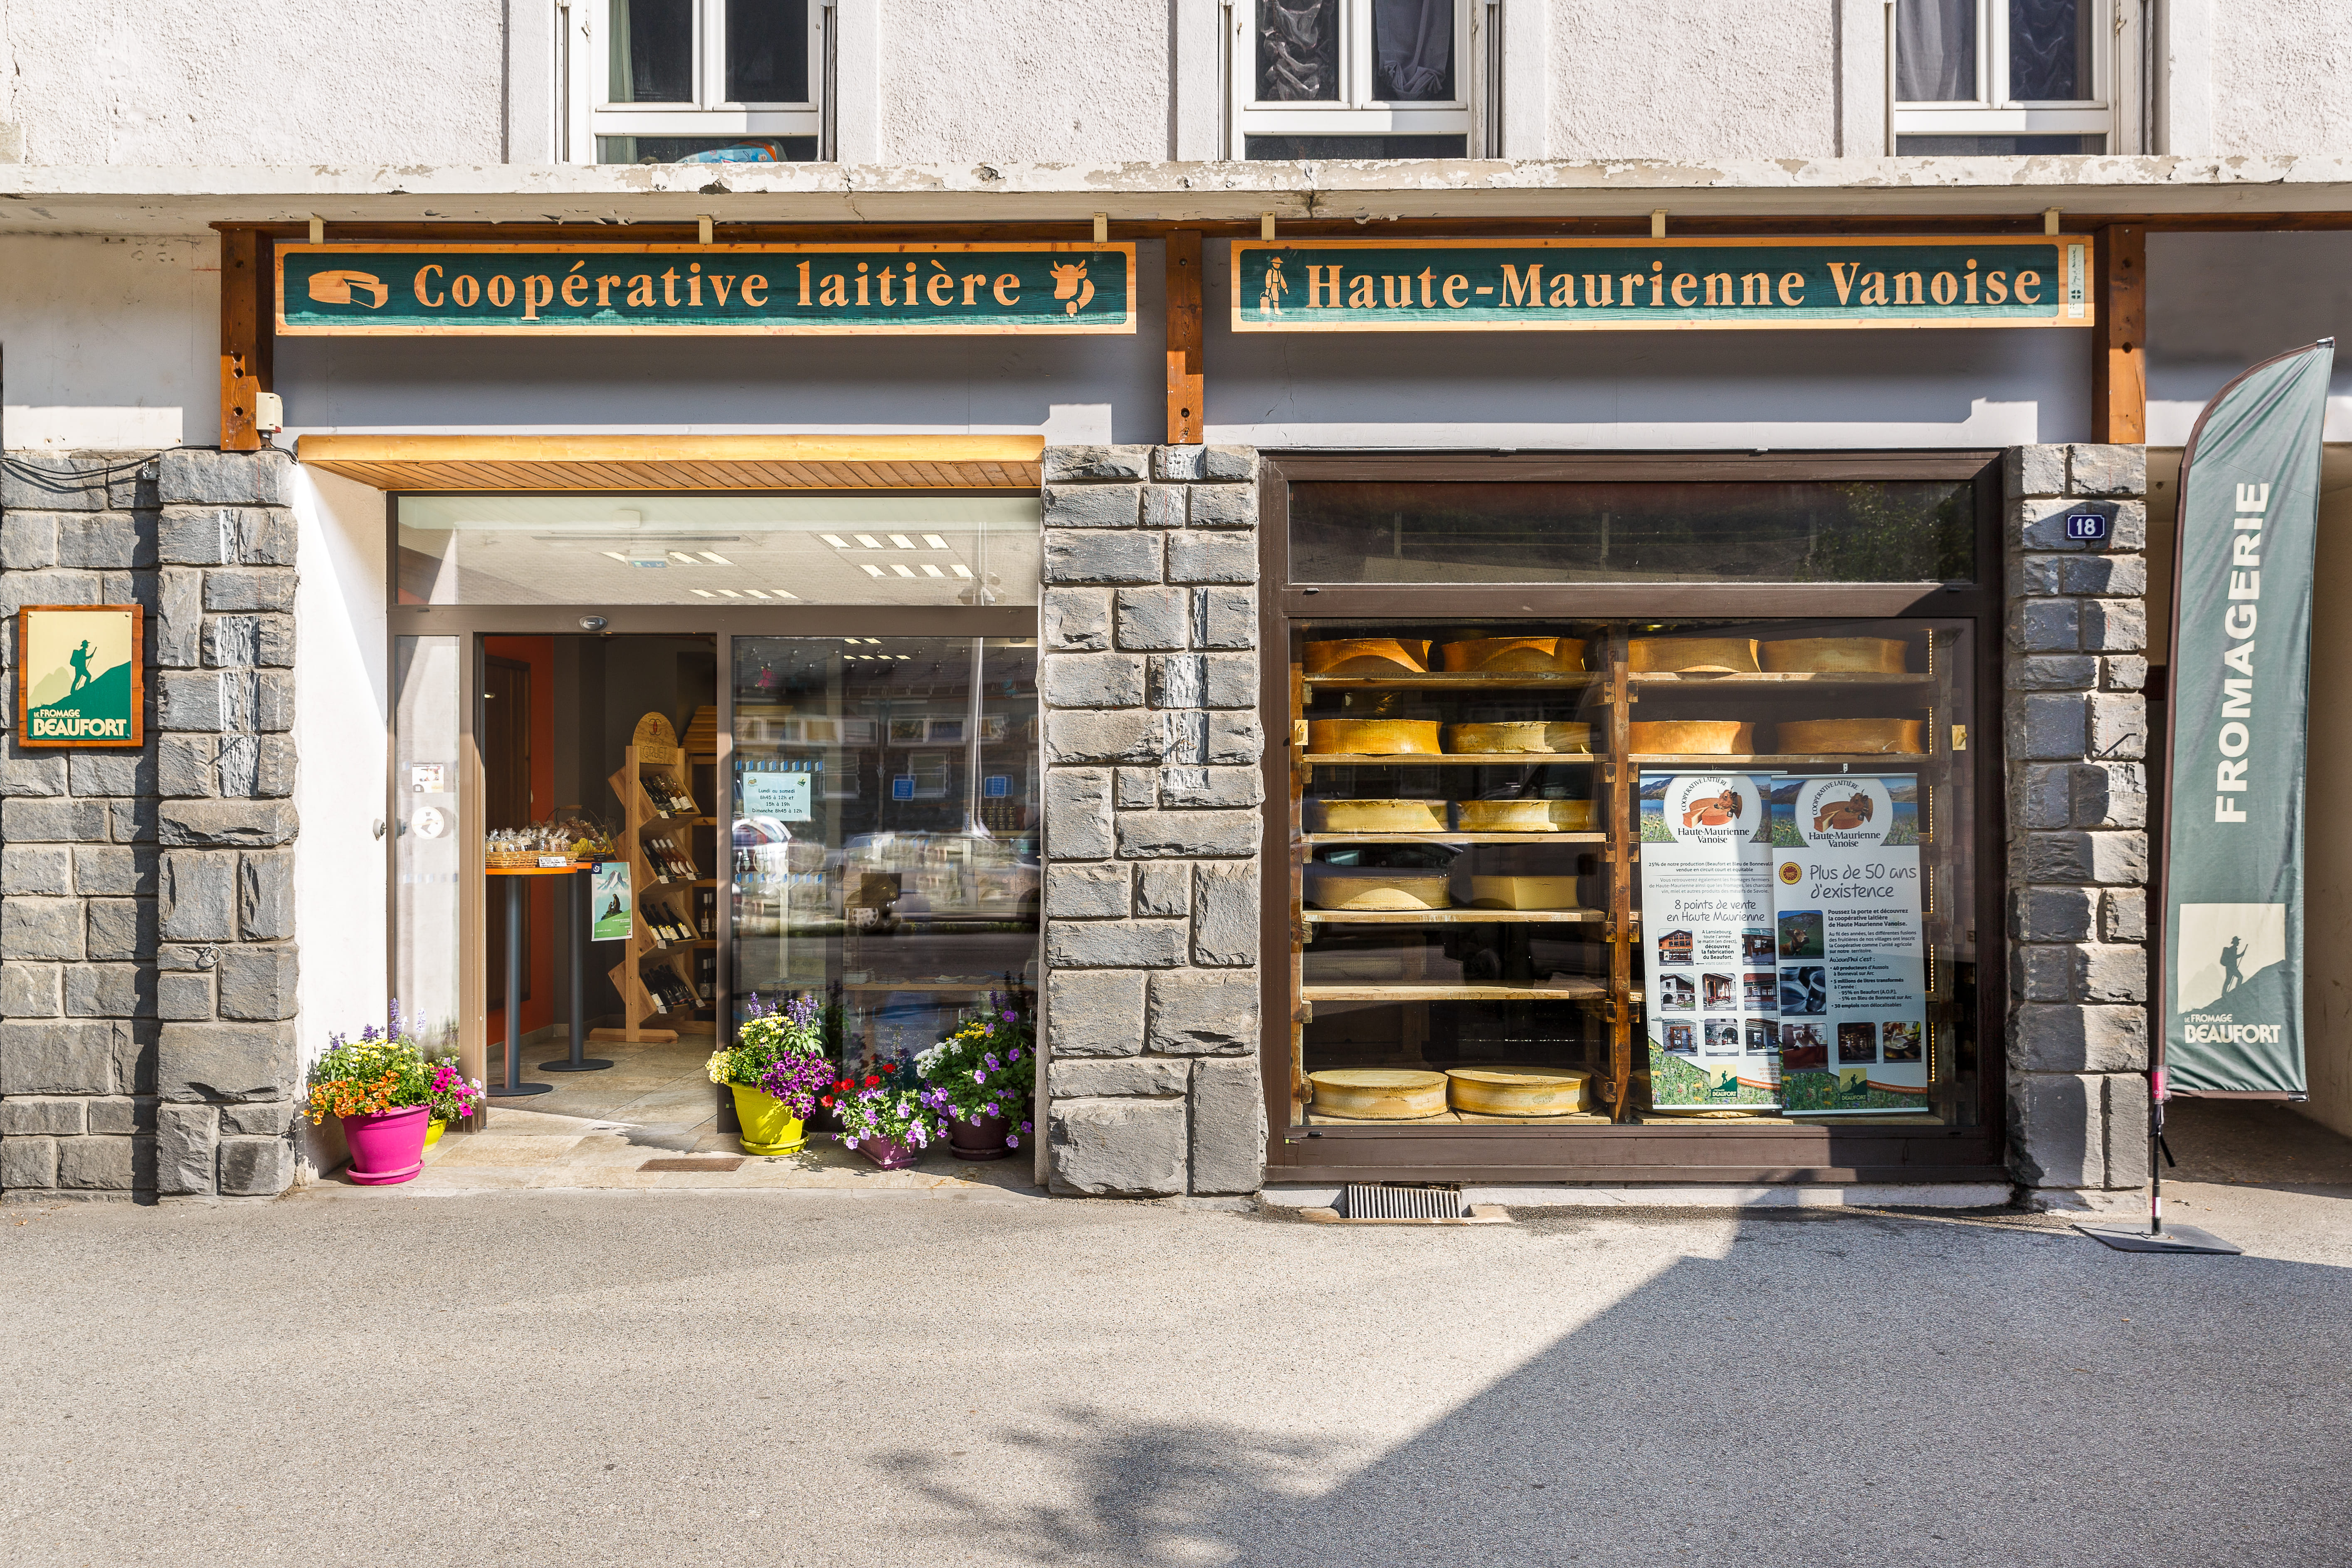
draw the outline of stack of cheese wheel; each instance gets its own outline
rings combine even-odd
[[[1762,670],[1773,673],[1859,673],[1900,674],[1906,671],[1907,644],[1900,639],[1867,637],[1834,637],[1763,642],[1759,647]]]
[[[1580,1071],[1503,1068],[1453,1068],[1447,1070],[1449,1103],[1454,1110],[1474,1114],[1512,1117],[1538,1117],[1572,1114],[1587,1109],[1590,1074]]]
[[[1753,638],[1677,637],[1631,638],[1627,661],[1631,671],[1649,673],[1759,673],[1758,644]]]
[[[1471,907],[1508,910],[1567,910],[1578,909],[1578,878],[1573,875],[1475,875],[1471,880]]]
[[[1317,863],[1305,868],[1303,894],[1306,903],[1323,910],[1397,911],[1439,910],[1451,907],[1448,873],[1423,869],[1327,866]]]
[[[1591,750],[1591,724],[1562,721],[1508,721],[1446,725],[1444,738],[1449,753],[1588,753]]]
[[[1629,746],[1636,753],[1690,754],[1746,754],[1754,752],[1753,726],[1750,722],[1710,720],[1637,721],[1629,724]]]
[[[1308,724],[1310,751],[1317,753],[1355,755],[1441,754],[1440,728],[1438,721],[1387,719],[1359,720],[1311,720]]]
[[[1559,831],[1593,831],[1597,817],[1595,802],[1589,800],[1524,799],[1457,802],[1456,809],[1458,826],[1462,832],[1536,833]]]
[[[1399,799],[1311,799],[1304,803],[1310,831],[1332,833],[1442,833],[1447,830],[1446,804],[1444,800]]]
[[[1911,719],[1870,718],[1844,718],[1784,721],[1777,726],[1776,745],[1782,753],[1924,753],[1925,721]]]
[[[1360,1120],[1396,1121],[1418,1120],[1444,1114],[1447,1108],[1447,1078],[1438,1072],[1387,1068],[1344,1068],[1318,1071],[1307,1075],[1313,1089],[1313,1105],[1318,1114]]]
[[[1376,637],[1307,643],[1304,651],[1304,668],[1307,675],[1390,676],[1426,673],[1430,641]]]
[[[1553,637],[1517,637],[1476,639],[1443,644],[1438,650],[1443,668],[1448,673],[1506,674],[1546,674],[1576,672],[1584,670],[1584,642],[1575,638]]]

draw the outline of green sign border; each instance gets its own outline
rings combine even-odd
[[[2091,237],[2063,234],[1958,237],[1738,237],[1236,241],[1231,248],[1232,329],[1234,332],[1784,330],[1878,328],[2089,328],[2096,323]],[[2049,290],[2047,309],[2016,302],[2011,282],[2020,272],[2042,275],[2030,288]],[[1313,303],[1333,279],[1365,305]],[[2037,252],[2038,268],[1992,265],[2021,249]],[[1266,289],[1264,256],[1285,262],[1280,288]],[[1635,277],[1635,304],[1622,304],[1626,277]],[[1563,257],[1580,257],[1572,275],[1559,272]],[[2006,300],[1990,300],[1996,273]],[[1872,292],[1888,295],[1886,304],[1864,302]],[[1579,302],[1585,291],[1612,302]],[[1405,300],[1392,300],[1401,279]]]
[[[16,733],[18,745],[27,748],[101,749],[135,749],[143,746],[144,681],[145,648],[142,605],[47,605],[21,606],[17,616],[17,696]],[[128,674],[127,733],[120,738],[70,737],[34,737],[30,720],[30,687],[33,677],[26,654],[31,646],[30,630],[34,617],[52,616],[128,615],[131,620]]]
[[[1137,329],[1136,246],[1130,242],[887,243],[864,245],[679,244],[448,244],[354,242],[280,246],[275,266],[275,331],[283,336],[1133,334]],[[894,283],[902,266],[921,281],[917,299],[882,303],[884,270]],[[1069,258],[1117,258],[1121,265],[1068,279]]]

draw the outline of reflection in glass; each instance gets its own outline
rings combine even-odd
[[[2094,7],[2078,0],[2009,0],[2010,98],[2021,102],[2086,101],[2095,98],[2092,78]]]
[[[616,103],[689,103],[693,101],[694,0],[612,0],[609,8],[609,101]]]
[[[1339,98],[1339,62],[1340,0],[1257,0],[1257,99],[1261,101],[1334,101]]]
[[[461,699],[458,637],[403,636],[394,638],[394,752],[392,856],[394,890],[394,991],[410,1033],[435,1056],[456,1054],[460,1011],[459,888],[459,713]]]
[[[733,759],[733,985],[739,1022],[751,997],[813,992],[846,1009],[846,1047],[854,1062],[902,1058],[930,1046],[963,1010],[1011,983],[1035,984],[1040,901],[1035,653],[1034,639],[738,637],[736,647]]]
[[[1972,579],[1975,517],[1970,480],[1849,482],[1419,483],[1383,481],[1297,481],[1291,486],[1292,577],[1308,583],[1760,582],[1948,582]]]
[[[807,0],[727,0],[726,45],[726,99],[730,102],[752,104],[808,102],[808,45]]]

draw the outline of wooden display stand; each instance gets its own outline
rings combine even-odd
[[[712,816],[667,812],[646,787],[648,781],[662,782],[677,795],[692,801],[690,755],[679,743],[668,718],[656,711],[639,721],[621,767],[607,780],[625,814],[618,848],[631,867],[632,927],[622,959],[607,973],[622,1001],[625,1026],[593,1030],[593,1040],[635,1043],[673,1043],[697,1021],[700,1008],[662,1010],[646,984],[648,969],[665,970],[678,978],[689,994],[697,994],[693,962],[698,952],[717,948],[715,937],[664,942],[644,918],[646,900],[656,897],[692,927],[697,890],[718,886],[715,878],[669,878],[646,847],[646,837],[667,837],[680,856],[691,858],[693,828],[715,825]],[[648,1018],[663,1022],[648,1028]]]

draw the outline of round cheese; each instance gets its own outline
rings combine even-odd
[[[1504,1068],[1447,1069],[1449,1104],[1456,1110],[1476,1114],[1504,1116],[1547,1116],[1570,1114],[1588,1109],[1590,1075],[1581,1071]]]
[[[1434,721],[1378,720],[1314,720],[1309,721],[1309,751],[1318,753],[1372,755],[1399,754],[1440,754],[1440,725]]]
[[[1892,753],[1922,754],[1925,751],[1925,721],[1880,718],[1845,718],[1784,721],[1777,727],[1776,746],[1783,753]]]
[[[1525,798],[1496,801],[1462,801],[1456,806],[1459,829],[1465,832],[1522,832],[1592,831],[1596,821],[1596,804],[1589,800],[1554,800]]]
[[[1448,672],[1497,674],[1539,674],[1583,671],[1585,645],[1580,639],[1553,637],[1518,637],[1476,639],[1444,644],[1437,648],[1444,669]]]
[[[1591,724],[1552,721],[1452,724],[1445,729],[1446,751],[1455,753],[1549,753],[1591,752]]]
[[[1371,676],[1417,674],[1426,673],[1429,641],[1390,638],[1353,638],[1305,644],[1304,667],[1307,675],[1352,675]]]
[[[1494,875],[1471,878],[1471,907],[1515,910],[1566,910],[1578,909],[1579,879],[1572,875]]]
[[[1634,721],[1628,726],[1630,749],[1636,753],[1687,754],[1745,754],[1754,752],[1753,725],[1746,721]]]
[[[1305,868],[1303,894],[1306,903],[1324,910],[1406,911],[1451,908],[1448,874],[1411,869],[1313,865]]]
[[[1318,1113],[1350,1119],[1392,1121],[1417,1120],[1442,1114],[1447,1110],[1448,1080],[1444,1075],[1429,1071],[1381,1068],[1344,1068],[1308,1073],[1314,1091],[1313,1104]]]
[[[1318,799],[1306,802],[1311,830],[1330,833],[1443,833],[1447,829],[1446,803],[1441,800],[1397,799]]]
[[[1757,641],[1744,638],[1681,637],[1638,637],[1629,640],[1629,669],[1638,672],[1674,673],[1759,673]]]
[[[1906,672],[1908,646],[1904,640],[1867,637],[1792,639],[1762,643],[1759,651],[1764,672],[1818,672],[1899,674]]]

